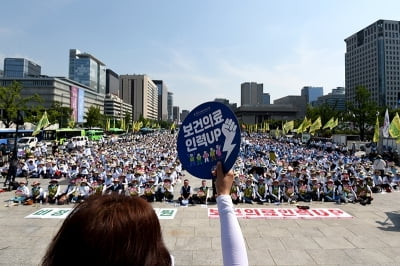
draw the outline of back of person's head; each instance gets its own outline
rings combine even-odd
[[[159,221],[151,205],[141,198],[112,194],[114,195],[94,195],[77,205],[72,212],[65,220],[59,231],[52,241],[43,259],[43,265],[167,265],[171,265],[171,257],[163,242]]]

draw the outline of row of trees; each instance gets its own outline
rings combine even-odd
[[[17,123],[17,116],[18,112],[23,113],[24,122],[30,122],[36,126],[46,110],[50,125],[56,124],[58,123],[60,128],[65,127],[73,128],[77,125],[71,118],[73,110],[69,107],[63,107],[60,102],[53,102],[50,108],[46,109],[43,105],[44,100],[40,95],[36,94],[25,97],[21,94],[22,90],[22,84],[14,81],[7,87],[0,86],[0,110],[2,110],[2,114],[0,117],[0,122],[1,120],[7,129]],[[98,127],[105,128],[107,121],[112,119],[101,113],[100,107],[91,106],[84,117],[87,122],[82,126],[89,127]],[[157,121],[146,119],[141,116],[139,120],[144,125],[153,124],[157,123],[158,126],[162,128],[170,128],[171,123],[164,121]],[[124,121],[131,121],[131,118],[129,114],[125,114],[120,120],[112,121],[112,126],[122,128]],[[126,122],[126,126],[130,123]]]
[[[315,107],[309,105],[307,108],[306,117],[311,121],[321,120],[321,126],[325,125],[330,119],[334,118],[338,119],[339,126],[333,129],[319,129],[314,133],[323,137],[328,137],[335,133],[356,134],[360,135],[361,140],[372,139],[375,123],[377,116],[381,127],[383,125],[384,113],[387,107],[378,107],[376,103],[372,101],[369,91],[363,86],[356,87],[355,96],[355,103],[347,103],[345,111],[339,111],[333,106],[326,104]],[[268,120],[267,122],[270,129],[283,129],[287,122],[287,121]],[[304,119],[294,121],[293,129],[299,128]],[[400,113],[398,109],[389,109],[389,114],[391,118],[398,112]],[[262,124],[259,128],[263,128]],[[348,126],[350,123],[352,126]]]

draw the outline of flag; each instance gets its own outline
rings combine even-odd
[[[379,140],[379,120],[377,116],[376,121],[376,122],[373,138],[373,142],[378,142]]]
[[[105,131],[109,131],[110,129],[110,118],[107,118],[106,120],[106,124]]]
[[[392,121],[389,126],[389,133],[392,138],[399,138],[400,136],[400,118],[397,112],[396,113],[396,114],[392,120]]]
[[[304,130],[305,130],[311,126],[312,124],[311,117],[310,119],[306,119],[306,121],[304,125],[303,126]]]
[[[38,134],[42,128],[44,128],[51,124],[50,123],[47,116],[47,112],[45,111],[42,116],[35,128],[32,134],[32,136],[34,136]]]
[[[268,131],[270,130],[269,123],[267,122],[265,122],[265,130]]]
[[[336,117],[335,122],[332,127],[331,129],[336,128],[334,127],[338,126],[338,117],[337,119]]]
[[[279,128],[278,125],[275,131],[275,137],[278,138],[280,134]]]
[[[284,124],[283,127],[286,133],[287,132],[288,132],[294,129],[294,121],[292,120],[293,121],[289,121]]]
[[[125,118],[122,118],[120,121],[120,126],[122,130],[125,130],[126,129],[125,124]]]
[[[316,131],[320,129],[322,125],[321,122],[321,117],[319,117],[313,122],[315,123],[312,123],[310,127],[309,132],[312,134]]]
[[[390,123],[388,109],[386,109],[385,115],[384,119],[383,132],[382,132],[384,137],[387,138],[389,137],[389,127]]]
[[[304,132],[306,128],[304,127],[307,122],[307,117],[305,117],[303,121],[299,126],[296,131],[296,132],[300,134],[300,133]]]
[[[335,124],[335,119],[333,116],[324,126],[322,129],[326,129],[327,128],[332,129],[334,124]]]
[[[287,132],[285,127],[286,121],[284,125],[283,121],[282,120],[282,135],[286,135]]]

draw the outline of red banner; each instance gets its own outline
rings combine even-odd
[[[236,208],[235,211],[237,217],[240,218],[255,219],[253,218],[264,219],[315,219],[338,218],[352,218],[354,217],[345,212],[337,208],[312,208],[308,209],[288,208]],[[208,208],[208,218],[219,218],[218,208]]]

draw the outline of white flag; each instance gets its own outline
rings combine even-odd
[[[386,109],[384,121],[383,130],[383,136],[386,138],[390,137],[389,136],[389,131],[390,121],[388,111],[388,109]]]

